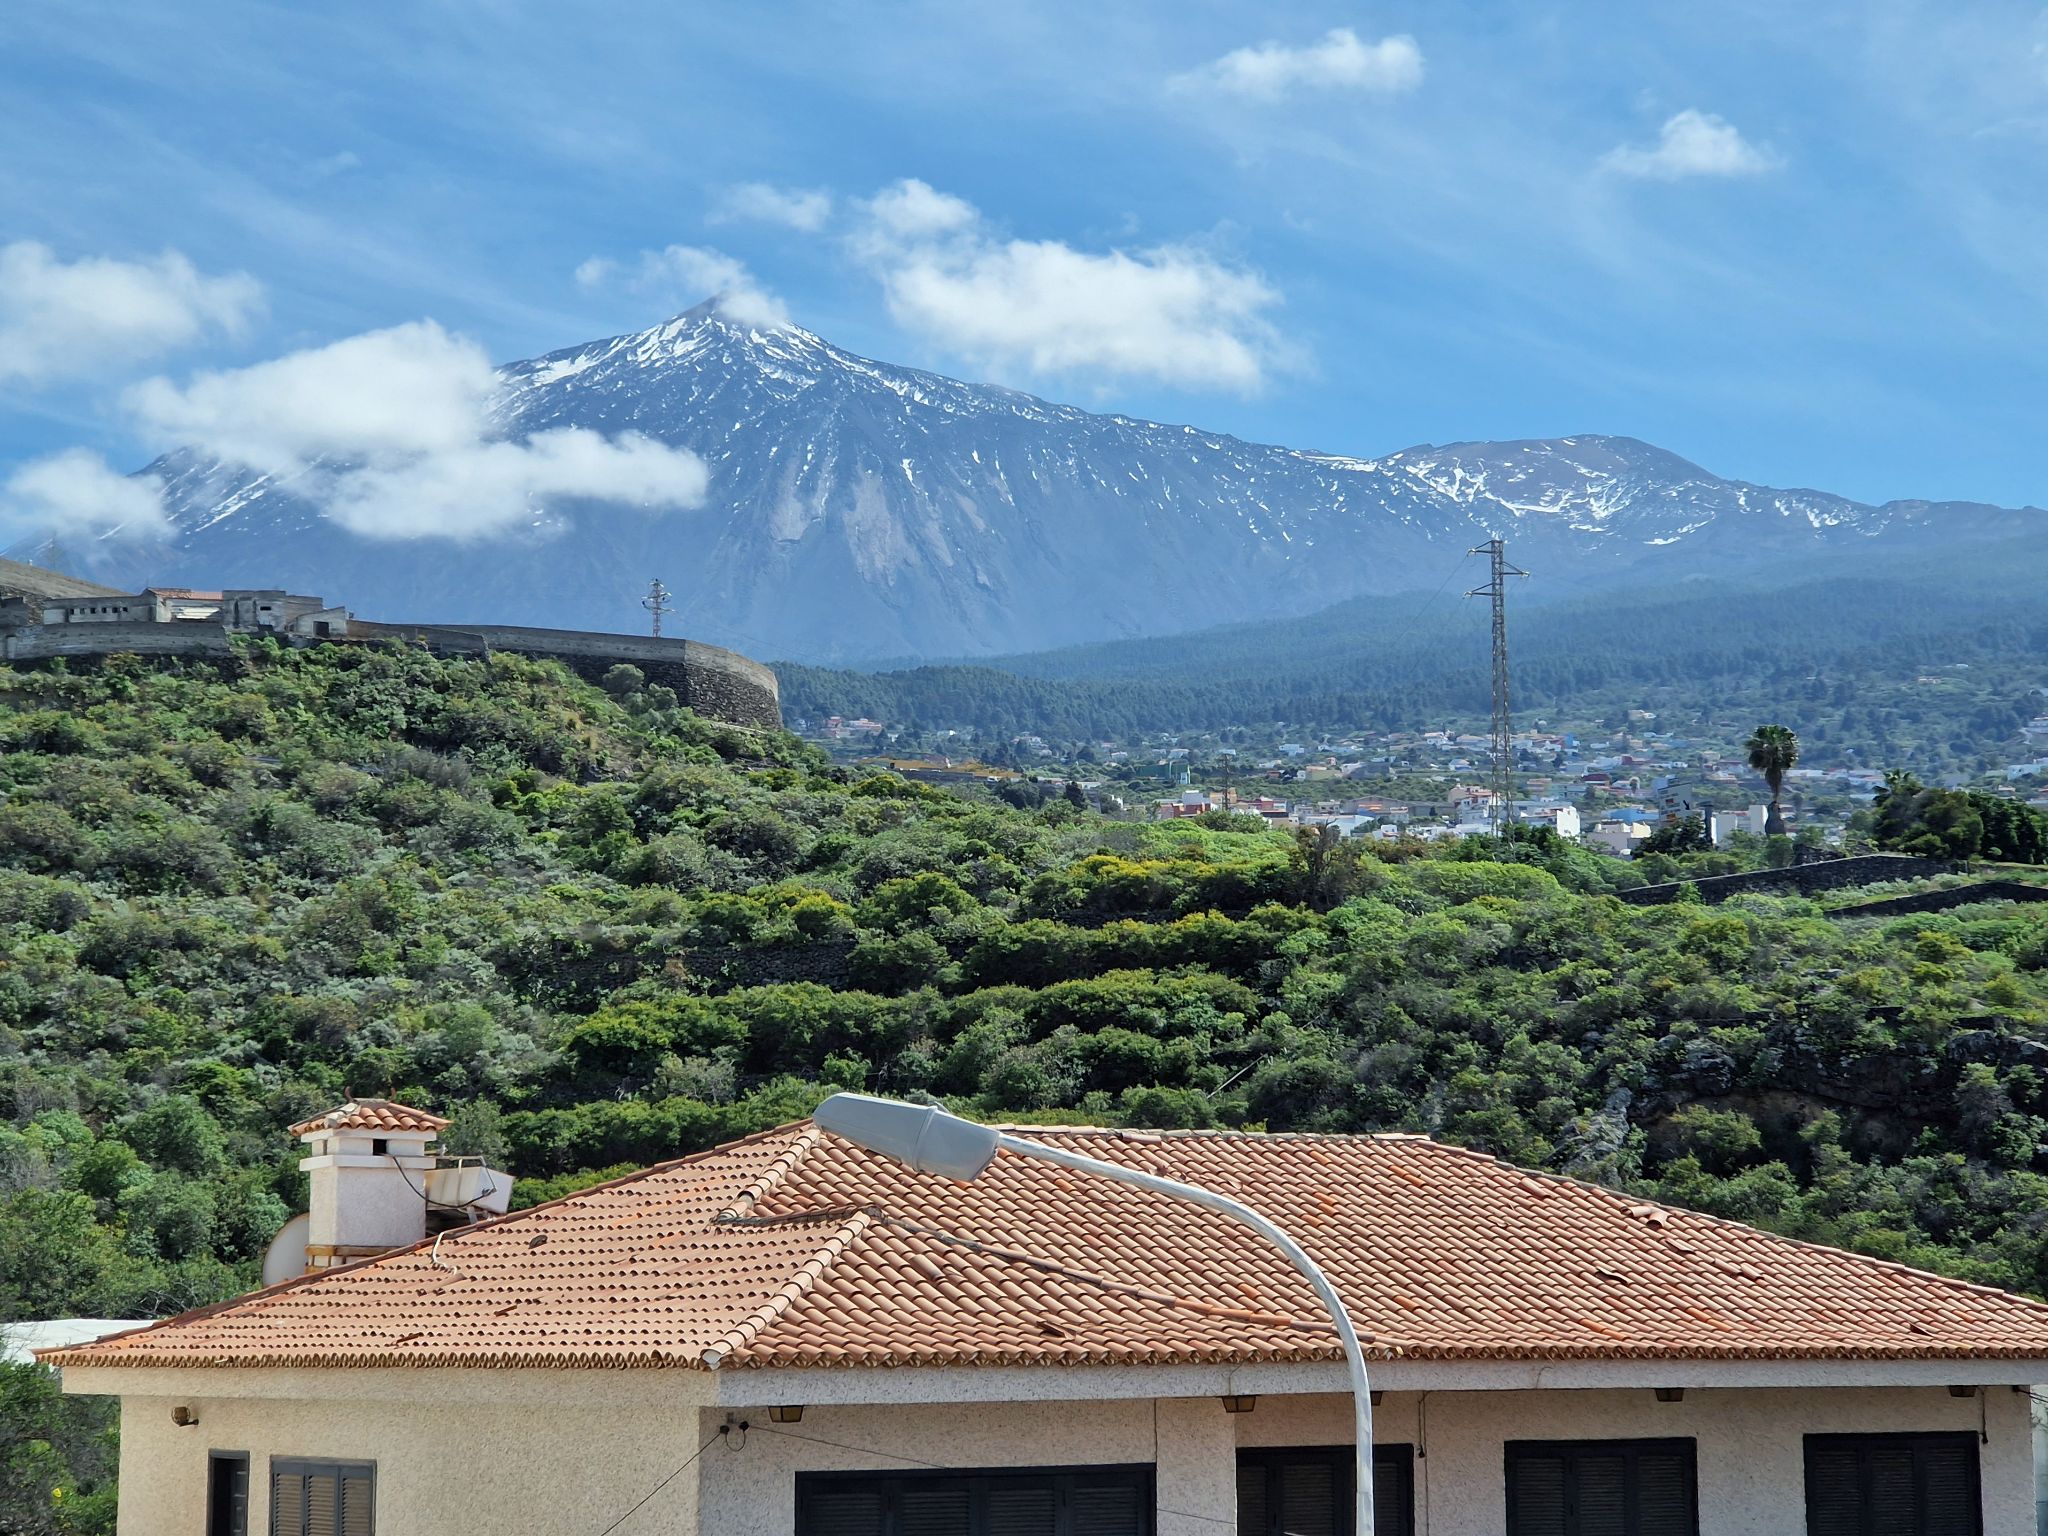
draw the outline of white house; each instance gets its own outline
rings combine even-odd
[[[1258,1237],[1205,1209],[1005,1152],[970,1185],[919,1174],[799,1123],[102,1342],[44,1353],[70,1391],[122,1398],[120,1536],[454,1536],[476,1532],[648,1536],[1345,1536],[1353,1421],[1335,1341],[1309,1288]],[[1417,1137],[1041,1129],[1040,1139],[1235,1194],[1299,1237],[1332,1275],[1373,1358],[1378,1529],[1385,1536],[2028,1536],[2035,1522],[2028,1384],[2048,1377],[2048,1305],[1557,1178]]]
[[[1717,847],[1723,845],[1737,832],[1746,832],[1758,837],[1765,836],[1769,811],[1768,805],[1759,803],[1742,810],[1724,809],[1710,810],[1708,816],[1708,831],[1711,842]]]

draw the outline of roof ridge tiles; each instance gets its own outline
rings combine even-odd
[[[822,1138],[823,1133],[813,1122],[796,1122],[803,1127],[787,1148],[758,1179],[741,1191],[715,1218],[716,1222],[749,1217],[761,1201],[787,1181]]]
[[[701,1351],[697,1360],[705,1369],[719,1370],[727,1359],[753,1342],[796,1304],[874,1222],[874,1216],[865,1210],[855,1212],[763,1303],[715,1342]]]

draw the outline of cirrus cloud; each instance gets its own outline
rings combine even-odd
[[[238,335],[262,306],[262,287],[245,273],[205,276],[184,255],[171,250],[144,261],[91,256],[67,263],[46,245],[29,240],[0,245],[0,383],[40,384],[64,378],[87,377],[115,365],[154,358],[213,334]]]
[[[1657,144],[1648,148],[1620,145],[1602,157],[1601,166],[1616,173],[1642,179],[1677,180],[1699,177],[1733,178],[1758,175],[1775,169],[1783,162],[1771,148],[1750,143],[1733,124],[1714,114],[1688,109],[1673,114],[1661,127]]]
[[[899,325],[985,367],[1021,368],[1032,374],[1148,379],[1182,387],[1253,391],[1292,354],[1266,317],[1281,296],[1262,276],[1191,243],[1167,243],[1136,250],[1085,251],[1060,241],[1005,238],[967,201],[913,179],[899,182],[861,204],[849,247],[877,275],[890,313]]]
[[[1171,85],[1183,89],[1209,89],[1253,99],[1276,99],[1292,91],[1312,89],[1343,90],[1389,95],[1416,89],[1424,76],[1423,52],[1412,36],[1394,35],[1375,41],[1362,40],[1352,29],[1339,26],[1312,44],[1292,46],[1271,40],[1234,50],[1198,69],[1172,78]]]

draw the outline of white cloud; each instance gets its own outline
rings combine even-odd
[[[112,365],[152,358],[216,332],[235,335],[262,306],[262,290],[254,278],[238,273],[212,277],[200,273],[187,258],[173,250],[141,262],[91,256],[67,264],[41,243],[20,241],[0,246],[0,382],[40,383],[60,378],[87,376]]]
[[[577,284],[587,289],[601,289],[619,281],[636,293],[658,296],[666,302],[690,306],[709,296],[717,298],[719,311],[737,324],[774,330],[790,325],[790,317],[781,300],[757,281],[743,262],[713,248],[673,245],[658,251],[643,252],[637,262],[628,267],[606,257],[593,257],[580,264],[575,273]]]
[[[1259,273],[1234,266],[1191,244],[1166,244],[1140,250],[1083,251],[1058,241],[1005,239],[967,202],[910,179],[861,204],[862,222],[851,245],[881,281],[889,310],[898,323],[984,366],[1022,368],[1032,374],[1154,379],[1178,386],[1255,390],[1288,351],[1264,316],[1281,298]]]
[[[1347,90],[1379,94],[1395,94],[1417,88],[1424,74],[1423,54],[1413,37],[1398,34],[1370,43],[1351,30],[1340,26],[1309,46],[1289,46],[1275,41],[1239,48],[1195,71],[1174,78],[1171,83],[1182,88],[1207,88],[1256,99],[1275,99],[1295,90]]]
[[[1740,177],[1760,174],[1777,168],[1782,161],[1770,148],[1749,143],[1735,126],[1717,115],[1689,109],[1674,114],[1663,125],[1655,147],[1618,146],[1602,157],[1601,165],[1615,173],[1645,179],[1676,180],[1694,177]]]
[[[171,531],[161,500],[162,482],[153,476],[126,476],[115,470],[99,455],[76,447],[22,465],[0,488],[0,516],[7,526],[65,537],[81,535],[123,539],[147,539]]]
[[[372,537],[473,539],[535,518],[559,501],[599,501],[659,510],[697,505],[704,497],[709,475],[698,456],[631,433],[612,438],[581,428],[553,429],[519,442],[501,438],[493,427],[498,379],[481,347],[430,322],[417,322],[311,349],[244,369],[205,373],[182,386],[160,377],[130,389],[125,401],[138,426],[158,447],[190,446],[212,456],[293,480],[293,489],[314,498],[338,523]]]
[[[775,224],[806,233],[815,233],[823,228],[832,215],[833,199],[827,191],[813,189],[783,188],[760,182],[748,182],[726,189],[711,213],[712,222],[756,221]]]

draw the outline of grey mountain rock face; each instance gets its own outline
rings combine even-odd
[[[1458,579],[1465,548],[1499,531],[1516,563],[1579,589],[1618,579],[1733,571],[1864,542],[2005,536],[2042,526],[2040,514],[1961,504],[1860,504],[1818,492],[1774,490],[1722,479],[1644,442],[1610,437],[1425,446],[1366,460],[1249,443],[1217,433],[1102,414],[856,357],[802,330],[737,326],[708,304],[652,329],[506,366],[498,419],[509,437],[562,426],[637,433],[697,452],[712,470],[704,506],[665,514],[574,501],[536,508],[527,526],[482,542],[365,539],[335,524],[291,484],[175,452],[149,467],[166,481],[174,535],[160,547],[110,549],[90,574],[127,583],[276,586],[320,593],[369,617],[639,630],[648,578],[662,577],[681,608],[667,628],[759,655],[831,661],[994,654],[1308,612],[1350,596],[1434,588]]]

